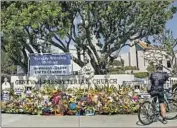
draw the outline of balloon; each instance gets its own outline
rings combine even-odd
[[[69,108],[73,110],[76,109],[76,105],[77,107],[76,103],[72,103],[69,105],[71,107]]]

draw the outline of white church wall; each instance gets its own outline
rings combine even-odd
[[[137,62],[136,53],[136,49],[135,45],[131,47],[130,50],[130,66],[137,66]],[[130,45],[133,45],[134,43],[134,41],[130,41]]]
[[[129,66],[130,62],[129,57],[129,53],[122,53],[120,56],[122,57],[120,58],[124,60],[124,66]]]
[[[147,70],[147,65],[145,61],[144,55],[144,51],[138,51],[138,60],[137,58],[138,62],[138,66],[139,70],[143,71],[147,71],[146,68]]]

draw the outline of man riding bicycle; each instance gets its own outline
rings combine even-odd
[[[149,80],[150,78],[151,86],[150,90],[149,92],[151,96],[157,96],[159,100],[160,105],[161,115],[163,119],[163,123],[166,124],[167,124],[166,117],[166,110],[164,102],[165,102],[164,93],[164,85],[167,80],[168,80],[169,76],[166,72],[163,72],[163,66],[161,65],[157,65],[156,67],[156,71],[151,74]]]

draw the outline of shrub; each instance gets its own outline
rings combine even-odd
[[[124,69],[127,70],[137,70],[137,67],[135,66],[125,66]]]
[[[109,70],[109,74],[124,74],[124,71],[122,67],[118,67],[114,68],[115,67],[110,67]]]
[[[145,78],[149,76],[149,73],[147,72],[137,72],[139,73],[134,73],[135,77],[140,78]]]

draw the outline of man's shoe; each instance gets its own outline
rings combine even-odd
[[[167,124],[168,123],[166,119],[163,119],[162,122],[163,124]]]

